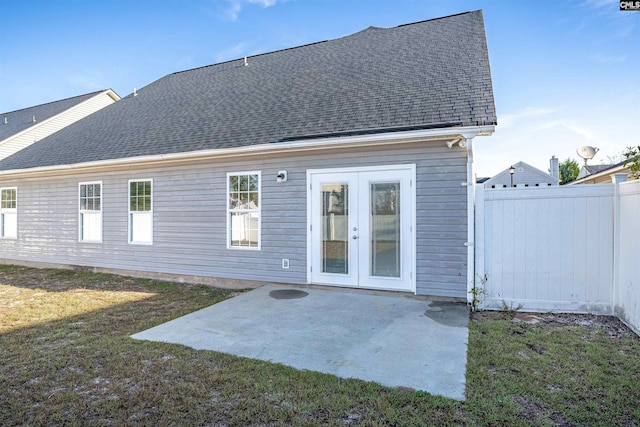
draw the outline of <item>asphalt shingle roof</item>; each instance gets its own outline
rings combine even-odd
[[[18,169],[140,156],[237,147],[300,139],[315,135],[336,135],[376,132],[401,128],[424,128],[459,125],[468,126],[497,124],[482,13],[477,11],[385,29],[372,27],[346,37],[249,57],[247,67],[241,59],[167,75],[117,102],[0,162],[0,170]]]
[[[5,113],[0,113],[0,142],[39,123],[63,112],[89,99],[102,91],[99,91],[43,104]],[[35,116],[36,122],[32,121]]]

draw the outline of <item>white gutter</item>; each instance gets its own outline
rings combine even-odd
[[[402,143],[413,140],[443,139],[453,137],[458,138],[462,137],[471,138],[481,135],[489,135],[494,132],[495,126],[469,126],[407,131],[401,132],[391,132],[376,134],[302,140],[222,149],[212,149],[179,153],[173,153],[154,155],[102,160],[66,165],[57,165],[31,168],[0,171],[0,176],[27,174],[35,174],[47,172],[72,170],[113,166],[174,161],[184,161],[197,159],[214,158],[264,153],[274,153],[299,150],[300,151],[315,150],[333,146],[357,146],[387,143]]]

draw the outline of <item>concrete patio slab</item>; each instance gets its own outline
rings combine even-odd
[[[432,301],[404,296],[380,295],[329,289],[311,289],[267,285],[134,335],[135,339],[182,344],[197,349],[211,350],[288,365],[298,369],[314,370],[346,378],[356,378],[389,386],[404,386],[460,400],[464,400],[469,311],[464,304]]]

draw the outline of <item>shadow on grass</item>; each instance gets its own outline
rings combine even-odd
[[[205,286],[171,283],[99,274],[54,270],[37,270],[18,267],[1,267],[0,285],[22,290],[37,305],[38,298],[60,297],[80,291],[113,296],[113,304],[82,314],[64,316],[55,320],[29,325],[38,310],[25,310],[25,304],[16,304],[9,309],[17,317],[22,316],[23,325],[0,335],[0,389],[6,391],[0,394],[0,425],[84,425],[89,424],[108,425],[138,424],[143,425],[314,425],[377,424],[406,425],[467,423],[458,403],[447,399],[421,394],[409,389],[396,389],[356,380],[345,380],[332,376],[209,351],[199,351],[176,345],[132,340],[130,335],[228,298],[233,293]],[[74,298],[67,298],[46,309],[61,310],[74,302]],[[123,302],[118,293],[145,295],[142,299]]]
[[[199,351],[178,345],[133,340],[128,336],[230,297],[232,293],[204,286],[151,281],[99,274],[0,267],[0,283],[20,295],[21,290],[37,303],[39,296],[57,296],[64,300],[47,308],[63,310],[75,300],[61,298],[74,292],[113,295],[115,303],[85,314],[72,315],[30,326],[38,310],[27,310],[15,300],[2,300],[0,320],[10,312],[25,325],[0,334],[0,425],[268,425],[532,425],[640,425],[640,339],[615,319],[590,316],[539,314],[539,324],[522,322],[515,313],[475,313],[470,323],[466,402],[458,402],[409,389],[384,387],[377,384],[316,373],[210,351]],[[146,298],[130,301],[116,300],[118,293],[144,294]]]

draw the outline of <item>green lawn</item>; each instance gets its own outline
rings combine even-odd
[[[410,389],[386,387],[357,380],[345,380],[333,376],[207,351],[197,351],[182,346],[132,340],[130,335],[234,295],[230,292],[199,285],[177,284],[99,274],[2,266],[0,270],[0,425],[206,425],[210,426],[319,425],[640,425],[640,339],[615,319],[592,316],[541,315],[539,324],[531,324],[510,313],[475,313],[471,319],[467,375],[467,401],[459,402]]]

